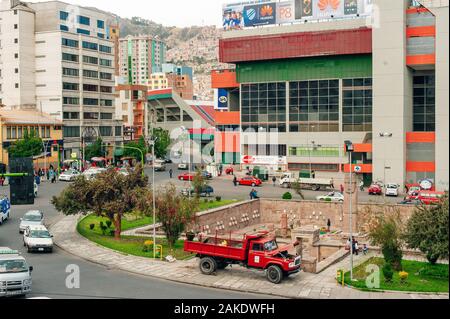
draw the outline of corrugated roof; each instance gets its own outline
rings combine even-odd
[[[48,114],[37,111],[31,110],[4,110],[0,109],[0,119],[2,123],[15,124],[62,124],[62,122],[56,119]]]

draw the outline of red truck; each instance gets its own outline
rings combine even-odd
[[[278,285],[286,277],[300,271],[301,256],[289,255],[288,250],[294,247],[291,245],[279,247],[274,236],[265,231],[254,234],[245,234],[242,241],[236,240],[222,238],[214,237],[199,237],[199,241],[187,240],[184,244],[184,251],[194,253],[200,258],[199,268],[203,274],[210,275],[217,270],[224,269],[229,265],[236,264],[248,268],[258,269],[266,271],[267,280]],[[296,242],[294,246],[299,245]]]

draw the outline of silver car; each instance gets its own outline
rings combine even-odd
[[[25,230],[28,227],[32,226],[43,225],[44,217],[43,213],[41,211],[37,210],[31,210],[33,211],[28,211],[24,216],[24,217],[20,219],[19,232],[21,234],[23,234]]]

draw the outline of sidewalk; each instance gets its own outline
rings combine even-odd
[[[279,285],[272,284],[266,280],[264,273],[235,266],[217,272],[216,276],[206,276],[201,274],[198,268],[198,262],[197,258],[187,261],[177,261],[173,263],[152,260],[145,258],[123,254],[100,246],[87,240],[76,232],[78,216],[68,216],[61,219],[51,227],[51,231],[54,236],[54,241],[57,246],[69,253],[95,263],[103,265],[111,269],[116,269],[141,275],[212,288],[224,289],[290,298],[339,299],[449,299],[448,294],[419,294],[397,293],[375,293],[363,292],[353,289],[339,286],[334,279],[337,269],[345,268],[348,263],[348,258],[334,265],[317,275],[303,272],[286,279]],[[355,265],[360,264],[370,257],[361,255],[355,258]]]

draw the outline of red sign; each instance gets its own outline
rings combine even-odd
[[[244,156],[242,161],[243,161],[244,164],[250,164],[254,163],[255,160],[253,156],[252,156],[246,155],[248,156]]]

